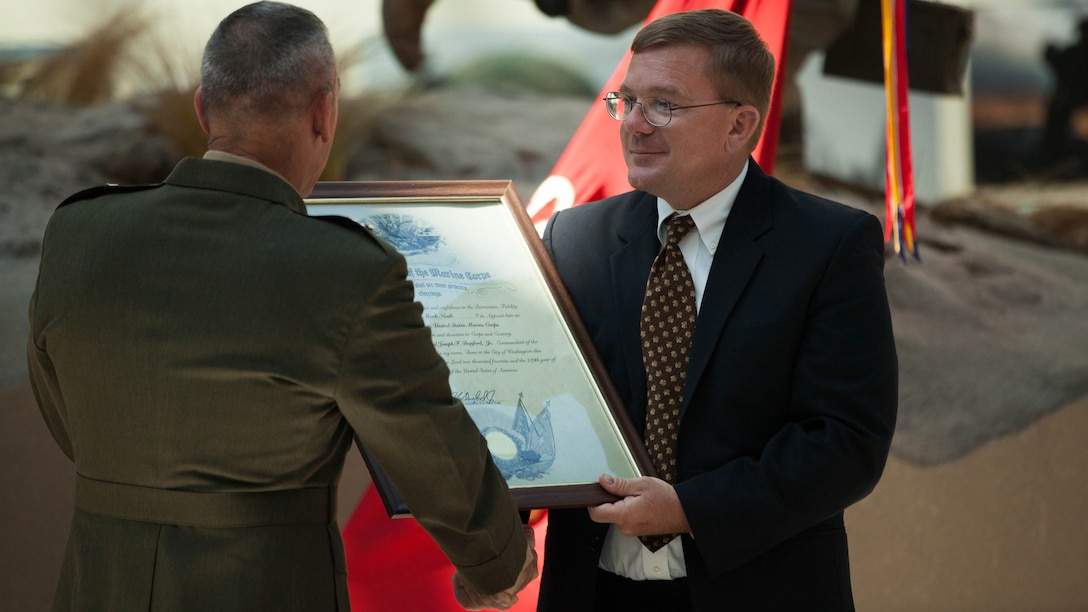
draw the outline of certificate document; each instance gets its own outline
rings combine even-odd
[[[522,507],[552,507],[597,504],[611,499],[595,482],[605,472],[628,478],[647,474],[649,465],[621,406],[616,406],[607,378],[586,353],[591,349],[556,274],[509,182],[459,181],[415,183],[321,183],[307,204],[310,216],[335,215],[349,218],[393,245],[407,259],[408,273],[436,347],[448,365],[453,394],[461,400],[487,442],[495,462]]]

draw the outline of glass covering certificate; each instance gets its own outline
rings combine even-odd
[[[424,307],[424,320],[431,330],[435,346],[448,365],[453,394],[461,400],[487,442],[495,462],[522,508],[588,505],[613,499],[595,483],[603,471],[627,478],[651,473],[641,446],[598,363],[558,278],[510,183],[497,181],[321,183],[307,204],[309,215],[339,215],[365,226],[397,248],[405,256],[417,299]],[[406,513],[394,491],[381,492],[391,514]],[[375,476],[379,488],[391,486]]]

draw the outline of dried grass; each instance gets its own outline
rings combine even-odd
[[[152,21],[142,9],[142,0],[133,0],[130,4],[119,9],[77,41],[53,53],[0,64],[0,90],[16,97],[44,100],[69,105],[82,106],[114,103],[126,98],[146,117],[153,131],[169,139],[175,146],[179,156],[200,156],[206,151],[207,137],[199,125],[193,105],[193,96],[199,81],[199,64],[184,59],[190,57],[151,35]],[[378,95],[363,93],[349,97],[341,95],[339,121],[328,164],[322,180],[344,180],[350,156],[372,137],[379,117],[389,102]],[[372,41],[362,41],[337,56],[341,74],[349,74],[352,68],[366,61]]]
[[[140,42],[139,52],[129,66],[135,82],[141,83],[141,89],[150,93],[146,94],[138,107],[154,130],[171,141],[181,157],[190,156],[201,156],[206,150],[207,138],[197,119],[193,103],[194,94],[199,82],[199,66],[195,63],[191,64],[183,63],[180,58],[188,56],[167,47],[161,40],[149,37]]]
[[[123,7],[100,24],[92,28],[83,38],[51,55],[26,60],[19,68],[7,72],[20,80],[15,84],[18,97],[48,100],[67,104],[80,105],[101,104],[115,99],[122,64],[126,59],[133,40],[148,29],[148,21],[142,12],[129,7]]]
[[[338,122],[327,165],[320,179],[324,181],[346,180],[347,175],[348,162],[357,150],[363,145],[372,141],[379,120],[389,106],[396,103],[396,99],[392,99],[378,94],[366,92],[348,97],[342,93],[339,102]],[[364,40],[338,54],[338,71],[343,76],[351,73],[353,68],[365,62],[369,55],[369,48],[374,42]]]

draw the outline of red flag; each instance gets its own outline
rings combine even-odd
[[[376,490],[372,484],[364,494],[357,508],[342,530],[348,573],[349,596],[352,610],[392,612],[464,612],[453,595],[451,579],[455,571],[437,545],[415,520],[410,518],[390,519]],[[534,612],[537,606],[539,582],[535,580],[518,595],[518,603],[509,610],[517,612]],[[536,533],[536,548],[538,559],[542,560],[544,540],[547,528],[547,515],[532,523]]]
[[[452,612],[463,609],[455,603],[450,580],[454,571],[437,546],[413,519],[389,519],[377,493],[371,485],[343,530],[351,605],[359,610]],[[553,210],[564,208],[628,191],[627,173],[620,146],[618,125],[598,102],[594,104],[557,163],[550,177],[541,184],[528,206],[529,214],[541,229]],[[736,12],[751,20],[776,58],[777,68],[771,103],[761,140],[753,154],[758,164],[769,173],[773,170],[778,133],[782,80],[790,4],[788,0],[659,0],[647,18],[646,23],[666,14],[686,10],[720,8]],[[534,581],[519,594],[519,601],[511,610],[529,612],[536,609],[539,581]],[[630,55],[628,51],[600,94],[617,89],[625,74]],[[537,554],[542,564],[547,521],[546,515],[534,525],[537,535]]]
[[[607,114],[602,104],[598,99],[592,106],[547,179],[536,190],[527,207],[530,216],[540,231],[554,211],[625,192],[632,189],[627,180],[627,169],[622,155],[618,123]],[[665,14],[687,10],[718,8],[732,11],[742,15],[752,22],[776,59],[776,76],[769,109],[761,139],[753,153],[754,159],[768,174],[773,172],[777,144],[787,36],[789,29],[789,0],[659,0],[647,19],[647,23]],[[599,100],[607,92],[617,90],[625,75],[631,54],[629,50],[599,94]]]

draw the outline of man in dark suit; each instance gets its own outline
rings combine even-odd
[[[447,367],[434,348],[400,253],[347,219],[307,217],[304,202],[326,163],[337,120],[338,75],[326,28],[312,12],[276,2],[260,2],[238,9],[219,24],[205,50],[195,110],[210,139],[205,159],[183,159],[162,185],[95,189],[73,196],[55,212],[46,230],[38,281],[30,306],[29,371],[36,396],[51,433],[77,470],[74,513],[54,610],[304,611],[349,610],[343,549],[336,517],[336,485],[354,435],[370,448],[417,517],[458,569],[452,588],[466,607],[508,607],[536,570],[536,558],[506,485],[475,425],[449,389]]]
[[[586,510],[550,511],[539,607],[541,611],[626,610],[853,610],[843,511],[873,490],[882,472],[893,435],[897,402],[897,361],[883,276],[884,255],[880,222],[870,214],[794,190],[763,173],[750,156],[767,114],[775,60],[748,21],[727,11],[704,10],[670,14],[644,27],[634,38],[630,63],[620,90],[605,97],[606,108],[617,119],[632,192],[556,213],[545,230],[544,241],[637,428],[643,427],[660,476],[624,480],[602,474],[602,486],[622,499]],[[668,534],[657,543],[634,536]],[[673,236],[673,226],[691,228]],[[673,303],[681,308],[661,315]]]

